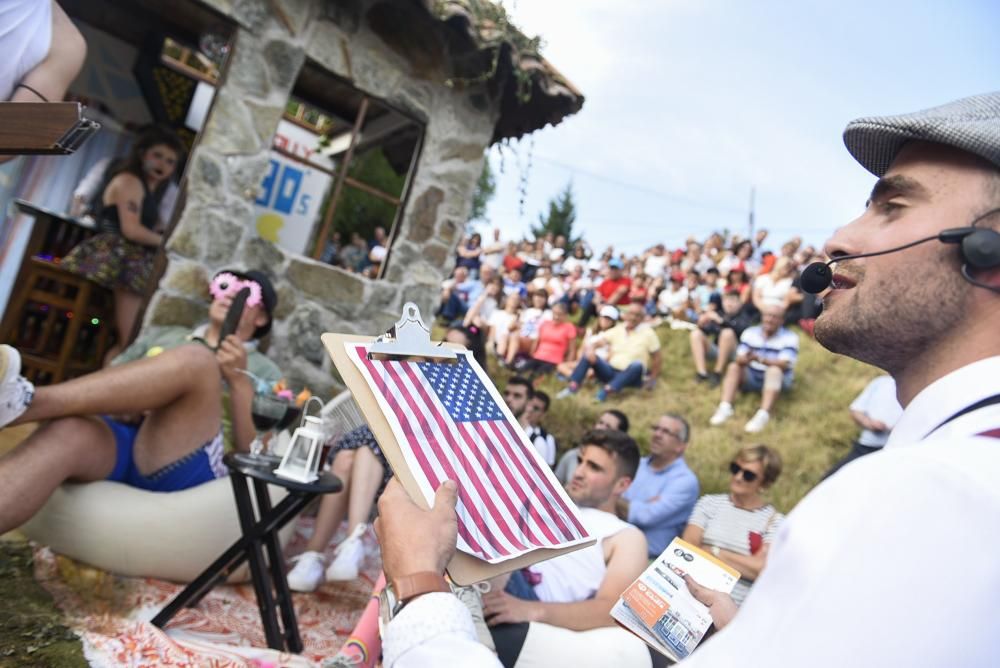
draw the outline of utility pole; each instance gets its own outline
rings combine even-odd
[[[750,191],[748,220],[749,230],[748,240],[752,241],[754,240],[755,226],[755,214],[754,210],[755,206],[755,187],[752,186]]]

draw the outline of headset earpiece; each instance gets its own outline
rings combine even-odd
[[[963,261],[973,269],[978,270],[991,269],[1000,266],[1000,232],[990,229],[978,229],[966,235],[961,241],[961,254]]]

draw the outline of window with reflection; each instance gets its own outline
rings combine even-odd
[[[256,228],[259,235],[285,249],[374,279],[383,275],[410,180],[419,153],[423,131],[422,124],[308,61],[300,74],[273,139],[268,167],[259,187],[256,202]]]

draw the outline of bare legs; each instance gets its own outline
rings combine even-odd
[[[36,431],[16,448],[0,459],[0,533],[17,526],[34,514],[58,485],[67,480],[88,481],[105,478],[113,469],[116,459],[115,441],[110,429],[93,414],[147,414],[134,445],[134,459],[139,472],[150,473],[188,454],[212,438],[218,432],[220,421],[221,378],[213,352],[199,344],[190,344],[167,351],[158,356],[110,368],[60,384],[37,388],[33,402],[16,423],[53,420]]]
[[[108,366],[113,359],[123,350],[125,344],[132,332],[143,298],[137,294],[117,287],[114,291],[115,323],[116,329],[116,341],[105,354],[103,362],[104,366]]]
[[[374,504],[376,494],[383,477],[383,466],[368,447],[363,447],[356,450],[343,450],[337,454],[331,470],[344,482],[344,490],[339,493],[326,495],[322,498],[315,525],[315,530],[305,550],[323,553],[347,512],[348,535],[359,525],[368,521]]]
[[[719,333],[714,372],[721,376],[726,365],[736,349],[738,341],[732,328],[725,328]],[[699,329],[691,330],[690,339],[690,346],[696,372],[701,376],[707,375],[707,354],[710,344],[709,339],[703,331]]]

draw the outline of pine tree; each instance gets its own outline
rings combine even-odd
[[[548,216],[539,215],[538,226],[532,227],[532,234],[539,238],[550,232],[555,236],[564,235],[570,248],[578,239],[573,236],[573,227],[576,217],[575,205],[571,180],[560,193],[549,202]]]

